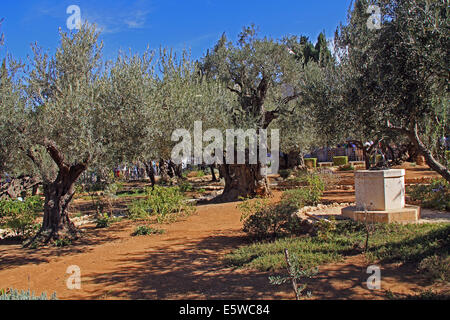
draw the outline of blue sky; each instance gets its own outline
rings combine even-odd
[[[157,0],[78,0],[17,0],[15,1],[3,1],[0,10],[0,18],[5,18],[1,30],[6,35],[6,45],[8,52],[23,60],[31,53],[30,45],[35,42],[45,49],[54,50],[58,43],[58,27],[67,30],[66,22],[70,15],[65,12],[70,5],[79,5],[82,19],[98,25],[103,31],[101,38],[104,42],[104,57],[108,59],[114,58],[119,50],[127,50],[131,48],[133,52],[143,52],[148,46],[154,50],[161,45],[179,50],[191,48],[193,58],[199,58],[216,43],[222,33],[226,32],[230,39],[234,41],[244,25],[254,23],[259,26],[261,35],[280,39],[283,35],[306,35],[315,41],[320,31],[325,31],[328,38],[331,38],[339,22],[344,22],[351,0],[289,0],[267,1],[244,0],[240,1],[230,0],[171,0],[167,1]]]

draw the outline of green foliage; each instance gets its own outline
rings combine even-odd
[[[335,229],[329,231],[328,237],[313,236],[278,239],[272,242],[257,243],[244,246],[226,256],[226,262],[232,265],[251,268],[263,271],[276,271],[286,267],[283,249],[287,248],[291,252],[297,254],[302,268],[308,268],[327,263],[340,261],[346,256],[355,252],[355,248],[361,248],[366,238],[365,224],[351,221],[337,222]],[[450,225],[443,224],[415,224],[409,225],[387,224],[378,224],[371,238],[371,247],[365,254],[369,262],[406,262],[418,264],[425,258],[436,255],[445,256],[449,254],[450,242],[449,234]]]
[[[237,206],[242,213],[241,219],[244,223],[243,231],[247,233],[252,238],[258,239],[275,238],[292,234],[296,234],[300,233],[302,229],[301,221],[295,214],[298,208],[287,202],[283,202],[276,204],[271,204],[269,200],[257,198],[257,199],[246,200]]]
[[[336,166],[342,166],[348,164],[348,157],[346,156],[337,156],[333,157],[333,165]]]
[[[132,234],[132,236],[144,236],[156,234],[161,234],[165,233],[165,230],[152,228],[151,226],[147,225],[139,225],[141,226],[137,226]]]
[[[269,276],[269,282],[274,285],[280,285],[286,283],[287,281],[291,281],[293,286],[294,291],[296,296],[296,300],[300,300],[302,294],[308,285],[304,284],[299,285],[297,282],[305,278],[311,278],[318,274],[318,268],[316,267],[308,269],[302,269],[298,256],[294,253],[289,255],[288,249],[285,249],[285,256],[287,267],[288,272],[288,276]],[[311,296],[311,292],[307,292],[307,296]]]
[[[247,233],[251,237],[256,239],[275,238],[288,235],[289,234],[296,234],[300,232],[301,228],[301,221],[295,214],[297,210],[295,207],[284,203],[278,204],[270,204],[250,216],[244,220],[244,224],[243,231]]]
[[[303,187],[297,189],[289,190],[283,193],[282,200],[298,208],[301,208],[305,206],[314,206],[319,203],[325,189],[326,185],[325,176],[315,173],[303,173],[296,176],[295,181]]]
[[[205,172],[202,170],[198,170],[196,173],[196,177],[204,177],[205,176]]]
[[[445,210],[450,211],[450,183],[443,179],[437,179],[432,181],[429,185],[415,185],[410,187],[409,192],[410,196],[413,201],[420,201],[422,206],[425,207],[445,211]]]
[[[325,79],[335,79],[323,86],[323,94],[331,97],[333,102],[319,100],[317,108],[321,110],[321,115],[330,114],[319,118],[321,127],[333,134],[338,130],[342,138],[350,136],[357,137],[362,140],[377,136],[394,136],[395,145],[404,137],[417,146],[422,154],[431,152],[436,160],[434,168],[439,168],[437,161],[443,161],[444,155],[443,150],[436,141],[449,132],[448,75],[447,47],[449,31],[449,13],[447,1],[412,0],[408,1],[394,0],[390,1],[356,1],[349,10],[347,23],[339,26],[335,36],[336,52],[342,62],[335,70],[329,70]],[[370,4],[376,4],[382,14],[381,28],[377,29],[368,28],[368,9]],[[436,169],[439,173],[449,179],[448,170]],[[334,98],[329,92],[338,94]]]
[[[184,193],[185,192],[190,192],[194,189],[193,188],[192,184],[187,181],[182,181],[179,186],[180,191]]]
[[[71,245],[72,243],[71,239],[67,238],[63,238],[59,239],[56,239],[54,242],[54,246],[59,247],[66,247]]]
[[[450,292],[441,292],[443,293],[436,292],[431,289],[427,289],[429,290],[423,290],[416,294],[407,295],[397,294],[389,290],[386,293],[386,295],[387,299],[394,300],[434,300],[432,301],[441,300],[449,300],[450,298]]]
[[[147,188],[146,191],[145,199],[133,201],[132,204],[128,206],[128,213],[130,218],[135,219],[143,219],[156,218],[157,223],[174,222],[179,217],[185,215],[191,215],[195,210],[196,208],[186,202],[187,198],[183,194],[178,187],[166,187],[156,186],[153,188]]]
[[[43,201],[39,196],[27,197],[24,201],[14,200],[0,200],[0,226],[8,228],[15,232],[19,236],[24,237],[28,237],[36,230],[37,226],[35,222],[39,212],[43,210]]]
[[[261,199],[247,200],[238,205],[238,207],[242,213],[241,219],[244,223],[244,230],[250,237],[259,239],[280,237],[288,235],[297,235],[302,233],[304,229],[301,219],[296,216],[298,209],[308,205],[311,206],[318,204],[325,188],[324,182],[318,174],[304,174],[301,178],[306,185],[302,188],[289,190],[284,192],[280,203],[275,204],[271,204],[268,199]]]
[[[286,179],[291,175],[292,171],[288,169],[282,169],[284,170],[280,170],[279,173],[280,177],[284,179]]]
[[[56,292],[51,295],[49,299],[46,292],[42,293],[40,296],[36,296],[35,293],[30,291],[31,290],[25,291],[21,290],[21,291],[14,289],[4,289],[0,290],[0,300],[53,300],[57,300]]]
[[[237,205],[238,208],[241,212],[241,222],[245,221],[249,217],[254,214],[260,211],[266,207],[270,204],[270,200],[267,198],[256,197],[258,198],[252,199],[247,199],[241,198],[242,202]]]
[[[418,267],[418,271],[423,274],[424,274],[433,281],[439,280],[440,281],[446,281],[446,282],[450,281],[450,254],[445,256],[434,255],[426,258],[421,261]]]
[[[316,227],[317,233],[317,237],[320,239],[325,240],[329,239],[336,230],[336,222],[334,218],[335,217],[333,217],[328,220],[322,219],[317,223]]]
[[[317,158],[305,158],[304,161],[305,165],[309,168],[316,168],[317,166]]]
[[[303,188],[288,190],[283,193],[282,197],[282,201],[295,207],[295,208],[299,209],[305,206],[314,206],[318,204],[323,192],[318,189],[311,187],[303,187]]]
[[[101,214],[95,219],[96,227],[97,228],[106,228],[110,226],[112,222],[112,218],[107,214]]]

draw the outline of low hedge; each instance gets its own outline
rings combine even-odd
[[[317,166],[317,158],[305,158],[304,161],[305,165],[309,168],[316,168]]]
[[[334,157],[333,158],[333,165],[336,166],[340,166],[348,164],[348,156],[336,156]]]

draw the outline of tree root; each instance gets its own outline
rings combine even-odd
[[[77,228],[71,223],[67,226],[56,228],[51,228],[43,229],[39,230],[35,236],[24,242],[23,247],[26,248],[32,248],[30,247],[36,248],[42,246],[48,245],[54,243],[59,240],[66,240],[73,241],[79,239],[82,235],[82,231]]]

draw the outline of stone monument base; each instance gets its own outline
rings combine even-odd
[[[356,206],[351,207],[347,207],[342,209],[342,216],[349,218],[356,221],[362,222],[366,221],[366,212],[367,214],[367,222],[384,223],[399,223],[403,224],[412,223],[417,223],[420,218],[420,206],[407,205],[403,208],[399,209],[391,209],[387,211],[370,211],[358,210]]]

